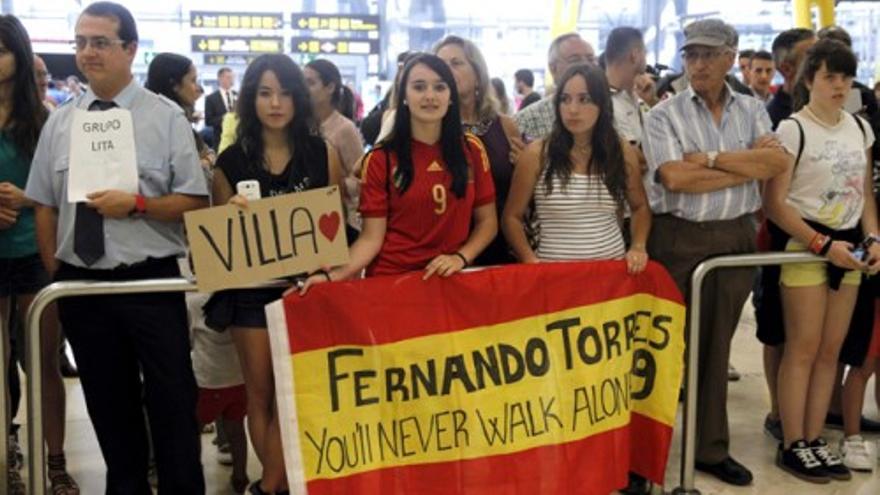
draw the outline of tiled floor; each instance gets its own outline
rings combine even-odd
[[[743,376],[740,381],[730,383],[728,397],[731,438],[731,455],[751,469],[755,478],[753,485],[745,488],[734,487],[697,472],[696,487],[704,495],[738,495],[743,494],[780,495],[880,495],[880,471],[870,474],[855,474],[850,482],[833,482],[827,485],[816,485],[800,481],[774,465],[776,441],[763,432],[763,422],[769,402],[762,366],[762,347],[755,337],[755,327],[750,300],[746,305],[733,345],[732,362]],[[667,469],[667,492],[680,484],[679,466],[681,438],[678,428]],[[874,398],[874,379],[868,385],[869,392],[866,398],[865,415],[874,419],[880,418]],[[836,447],[842,432],[829,430],[825,433],[830,444]],[[880,440],[880,436],[865,436],[871,440]]]
[[[696,484],[702,494],[737,495],[741,494],[818,495],[880,495],[880,471],[870,474],[856,474],[850,482],[833,482],[829,485],[813,485],[799,481],[774,466],[773,459],[775,448],[774,441],[762,432],[762,424],[768,401],[761,363],[761,349],[754,337],[754,322],[747,310],[734,341],[733,363],[743,376],[740,381],[730,384],[729,408],[732,437],[732,454],[754,471],[755,481],[752,486],[744,488],[731,487],[697,472]],[[68,429],[67,452],[70,471],[80,484],[84,495],[102,494],[104,486],[104,466],[85,410],[80,386],[76,380],[68,380]],[[210,444],[211,435],[203,435],[204,455],[203,459],[209,494],[227,494],[232,492],[228,487],[230,470],[216,463],[214,447]],[[679,484],[680,435],[676,435],[667,472],[667,492]],[[873,396],[870,392],[866,402],[866,416],[880,419]],[[251,453],[249,467],[251,480],[259,476],[257,460]],[[840,437],[840,432],[830,431],[827,436],[834,446]],[[868,387],[873,391],[873,381]]]

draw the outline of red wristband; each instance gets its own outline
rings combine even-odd
[[[808,249],[815,254],[820,255],[825,254],[821,252],[825,247],[825,246],[830,244],[830,237],[820,234],[816,234],[811,241]]]
[[[140,194],[135,194],[135,205],[134,212],[140,214],[146,214],[146,201],[144,196]]]

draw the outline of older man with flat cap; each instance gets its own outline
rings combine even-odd
[[[649,168],[645,183],[652,209],[655,214],[648,250],[651,256],[666,266],[682,293],[688,298],[690,277],[697,264],[711,257],[752,252],[755,247],[755,223],[752,214],[761,207],[760,182],[783,172],[789,158],[772,135],[770,121],[763,104],[755,98],[734,92],[724,78],[736,60],[738,36],[733,27],[719,20],[708,19],[695,22],[686,27],[682,55],[690,84],[684,91],[661,103],[650,112],[645,123],[644,149]],[[733,268],[716,271],[706,279],[703,287],[700,328],[697,427],[697,468],[733,485],[749,485],[753,479],[749,470],[730,456],[727,412],[727,368],[731,340],[754,279],[754,270],[750,268]]]

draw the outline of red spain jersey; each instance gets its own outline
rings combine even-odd
[[[451,189],[452,177],[444,163],[440,143],[429,145],[412,139],[413,178],[409,187],[403,194],[393,185],[393,172],[396,168],[397,156],[385,148],[374,149],[364,161],[361,196],[359,209],[363,217],[387,218],[387,225],[383,245],[378,254],[367,268],[367,276],[394,274],[423,269],[436,255],[453,253],[465,243],[469,235],[474,208],[495,202],[495,192],[486,151],[479,139],[471,135],[466,135],[468,145],[465,150],[469,168],[469,177],[465,196],[459,199]],[[389,168],[392,175],[388,178]]]

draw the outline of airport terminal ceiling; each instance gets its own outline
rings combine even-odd
[[[546,51],[553,30],[572,25],[601,52],[605,35],[614,27],[626,24],[644,29],[650,61],[677,68],[681,64],[677,51],[682,26],[698,18],[721,17],[738,28],[741,48],[768,49],[776,33],[793,26],[792,2],[773,0],[621,0],[613,2],[582,0],[573,4],[568,0],[495,0],[480,2],[465,0],[302,0],[282,3],[275,0],[250,0],[245,4],[239,0],[121,0],[134,12],[139,24],[141,43],[134,71],[142,73],[153,54],[167,50],[190,56],[203,70],[202,76],[209,84],[217,67],[226,65],[242,67],[260,52],[277,51],[291,54],[300,63],[319,57],[329,57],[341,67],[345,77],[359,87],[372,87],[392,77],[396,54],[409,49],[425,50],[446,33],[453,33],[478,41],[487,59],[492,74],[509,81],[516,70],[527,66],[540,75],[546,71]],[[2,0],[3,10],[19,16],[31,34],[36,52],[73,55],[68,44],[76,17],[85,2],[70,0]],[[836,9],[836,21],[853,35],[855,50],[860,59],[859,78],[869,83],[875,78],[880,10],[878,2],[840,2]],[[367,29],[330,29],[329,21],[334,18],[366,21]],[[305,14],[320,14],[312,26]]]

